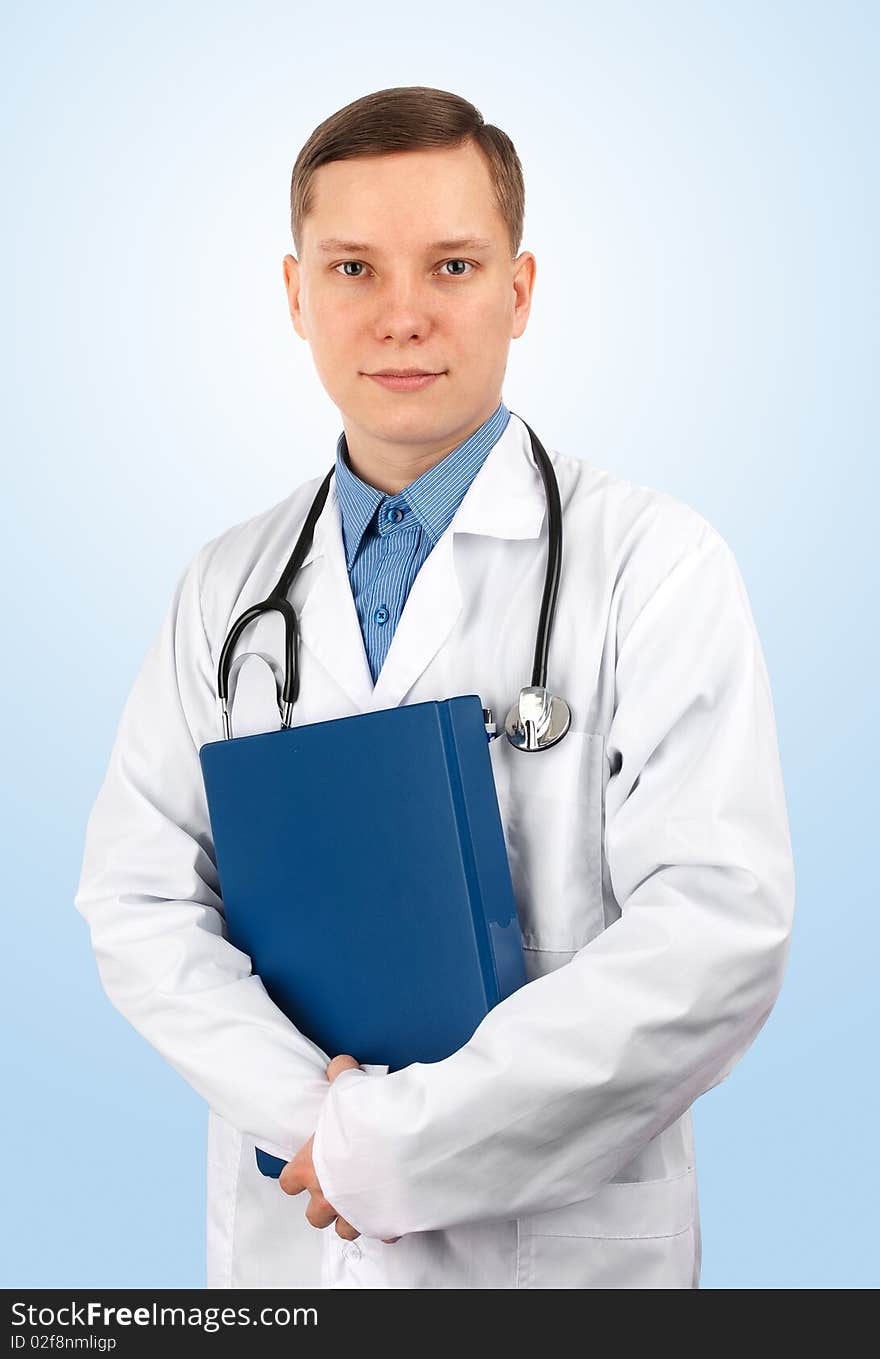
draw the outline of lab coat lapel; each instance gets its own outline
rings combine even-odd
[[[315,561],[315,580],[300,611],[301,638],[362,713],[399,706],[452,633],[463,606],[462,584],[456,562],[455,538],[464,533],[512,539],[535,538],[540,533],[545,515],[543,483],[532,453],[528,432],[518,417],[511,415],[508,425],[472,481],[454,517],[416,576],[374,688],[347,570],[334,474],[322,514],[316,523],[314,544],[303,565]]]
[[[532,455],[528,432],[520,419],[512,414],[507,426],[469,486],[457,512],[417,574],[375,686],[371,704],[374,709],[394,707],[400,704],[450,637],[462,611],[464,584],[456,551],[456,540],[464,533],[512,539],[538,537],[546,510],[541,476]]]
[[[367,711],[372,703],[373,683],[347,570],[339,507],[336,495],[336,480],[334,472],[323,509],[315,525],[313,544],[302,564],[301,571],[311,564],[314,577],[299,611],[300,639],[302,645],[309,648],[324,668],[348,696],[358,711]]]

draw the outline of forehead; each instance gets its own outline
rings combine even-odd
[[[473,237],[502,241],[506,235],[506,224],[497,206],[488,161],[476,145],[468,143],[460,146],[387,153],[331,162],[319,167],[312,178],[310,210],[303,222],[304,243],[314,249],[321,238],[380,244],[378,238],[400,244]]]

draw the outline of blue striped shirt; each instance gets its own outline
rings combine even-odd
[[[344,432],[337,440],[335,477],[348,572],[374,685],[379,674],[417,572],[453,518],[473,478],[506,427],[511,414],[502,400],[492,415],[470,437],[398,493],[390,495],[364,482],[351,468],[343,455]]]

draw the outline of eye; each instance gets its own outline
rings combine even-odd
[[[353,270],[363,270],[365,267],[361,261],[347,260],[333,266],[335,272],[341,270],[345,271],[342,276],[350,278],[360,278],[364,276],[361,272],[353,272]],[[451,259],[442,262],[441,269],[448,265],[465,266],[465,268],[457,268],[450,274],[446,277],[466,277],[468,272],[472,272],[475,266],[471,262],[460,259]]]

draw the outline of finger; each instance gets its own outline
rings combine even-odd
[[[399,1236],[391,1238],[382,1238],[383,1243],[390,1244],[395,1243],[401,1239]]]
[[[312,1194],[305,1215],[307,1221],[313,1226],[320,1229],[330,1226],[338,1216],[334,1207],[321,1195]]]
[[[333,1058],[326,1069],[327,1080],[332,1083],[343,1070],[359,1068],[359,1064],[350,1054],[342,1054]]]
[[[294,1161],[290,1161],[284,1166],[279,1177],[279,1185],[284,1192],[290,1195],[300,1194],[306,1187],[302,1172],[296,1165]]]
[[[335,1229],[338,1236],[346,1240],[354,1240],[362,1234],[342,1217],[337,1217]]]

